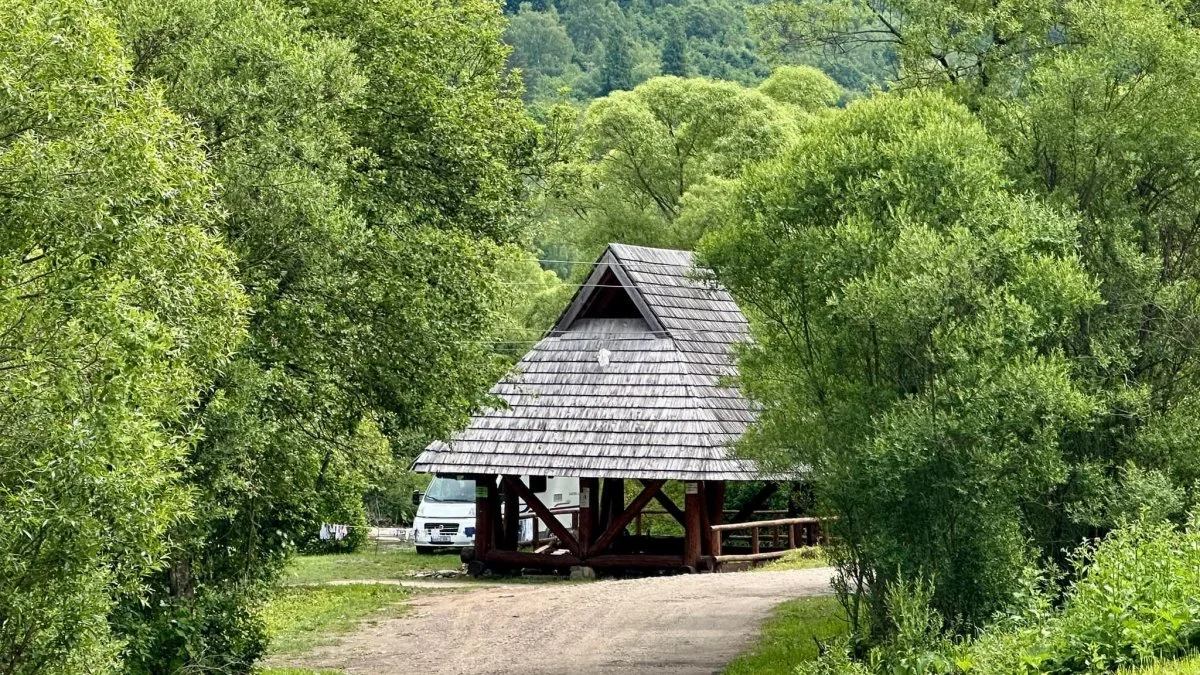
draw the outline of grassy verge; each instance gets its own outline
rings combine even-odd
[[[1200,655],[1176,661],[1166,661],[1134,670],[1121,672],[1127,675],[1200,675]]]
[[[795,549],[783,557],[768,564],[761,566],[756,570],[777,571],[786,570],[807,569],[827,566],[830,564],[821,548],[813,546]]]
[[[331,643],[339,633],[348,632],[367,618],[377,619],[398,615],[404,611],[404,602],[409,596],[408,591],[402,587],[389,585],[356,585],[313,587],[292,587],[282,589],[268,607],[266,615],[267,627],[271,640],[271,651],[274,656],[300,653],[316,646]]]
[[[758,643],[747,653],[741,656],[726,668],[725,675],[753,675],[790,672],[799,663],[816,659],[818,653],[817,640],[824,641],[848,631],[848,624],[835,597],[812,597],[790,600],[776,608],[774,616],[765,623]]]
[[[372,550],[354,553],[304,556],[297,556],[289,565],[284,578],[285,584],[315,584],[338,580],[380,580],[400,578],[419,571],[457,569],[461,566],[457,551],[443,554],[419,555],[413,549],[400,549],[381,550],[378,554]]]
[[[341,675],[342,671],[328,670],[313,670],[301,668],[296,668],[285,667],[281,668],[262,668],[257,671],[258,675]]]

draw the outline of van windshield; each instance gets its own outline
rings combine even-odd
[[[475,502],[475,481],[471,479],[461,480],[439,477],[434,477],[430,483],[425,494],[425,499],[434,502]]]

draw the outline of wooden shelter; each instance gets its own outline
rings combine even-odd
[[[714,568],[721,551],[722,522],[726,481],[771,480],[747,461],[731,457],[730,446],[755,419],[755,407],[721,379],[736,372],[731,356],[735,345],[749,338],[747,321],[729,294],[694,267],[690,252],[610,244],[556,324],[491,392],[508,404],[473,417],[469,427],[448,441],[432,443],[413,464],[419,472],[474,476],[477,481],[475,559],[497,567]],[[524,476],[571,476],[580,478],[580,509],[574,529],[562,524],[519,477]],[[626,528],[651,501],[656,501],[683,525],[683,540],[660,541],[628,535]],[[532,551],[517,551],[517,499],[523,499],[548,526],[559,545]],[[660,490],[668,479],[685,481],[682,509]],[[762,505],[773,487],[768,486],[734,521]],[[624,481],[637,481],[641,491],[627,501]]]

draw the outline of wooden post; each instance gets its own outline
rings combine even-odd
[[[598,503],[599,481],[595,478],[580,478],[579,543],[581,550],[581,557],[586,557],[599,530],[599,514]]]
[[[685,502],[684,509],[685,523],[684,554],[683,559],[684,565],[698,569],[701,556],[702,521],[702,512],[706,509],[700,483],[695,481],[685,481]]]
[[[759,529],[758,527],[754,527],[751,532],[751,554],[757,554],[760,552]]]
[[[509,488],[504,491],[503,534],[503,550],[515,551],[519,549],[519,534],[520,526],[519,522],[520,508],[519,497],[515,490]]]
[[[624,480],[617,478],[604,478],[603,485],[600,524],[601,529],[607,530],[615,519],[623,512],[625,507]]]
[[[476,515],[475,536],[475,554],[476,560],[483,561],[492,547],[492,526],[493,520],[491,512],[496,504],[496,495],[495,476],[487,475],[475,476]]]
[[[721,525],[723,521],[723,512],[725,497],[725,481],[710,481],[705,483],[709,525]],[[711,555],[721,555],[721,532],[712,530],[709,534],[711,538],[709,545]]]
[[[796,524],[792,524],[787,526],[787,531],[788,549],[795,549],[797,540],[796,533]]]
[[[539,519],[535,513],[532,517],[531,528],[532,533],[531,540],[531,547],[535,552],[539,547],[540,542],[539,531]]]

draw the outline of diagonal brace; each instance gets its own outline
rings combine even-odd
[[[616,518],[588,551],[589,555],[603,552],[619,534],[645,507],[660,491],[666,480],[654,480],[646,481],[643,489],[624,511]]]
[[[575,557],[580,557],[582,553],[579,542],[558,519],[523,482],[518,476],[504,476],[502,480],[506,486],[520,496],[524,501],[569,550]]]

